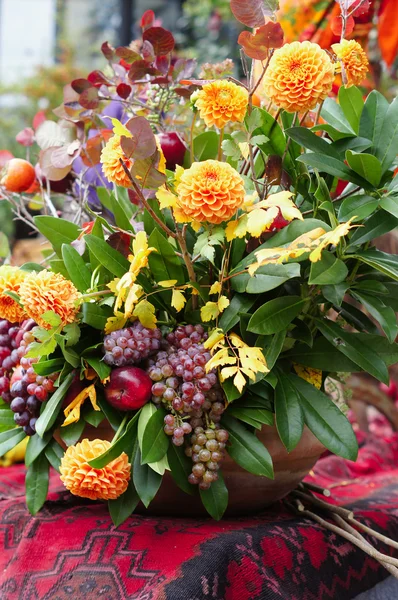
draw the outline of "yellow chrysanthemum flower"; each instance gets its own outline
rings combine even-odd
[[[91,441],[85,439],[73,446],[69,446],[62,459],[60,468],[61,480],[67,489],[76,496],[93,499],[114,500],[126,491],[130,477],[131,466],[128,461],[127,454],[123,452],[120,456],[101,469],[95,469],[88,464],[89,461],[99,456],[111,446],[110,442],[98,439]]]
[[[28,316],[36,321],[37,324],[47,329],[52,326],[41,318],[44,313],[52,311],[58,315],[61,319],[61,323],[65,325],[74,321],[78,310],[78,302],[80,294],[71,281],[68,280],[60,274],[44,270],[40,272],[32,274],[25,278],[20,287],[19,293],[21,301]]]
[[[207,126],[210,127],[214,125],[221,129],[229,122],[242,122],[245,116],[248,104],[248,93],[246,89],[229,81],[223,80],[217,80],[207,84],[196,94],[198,95],[194,105],[198,108],[200,117],[204,120]]]
[[[20,286],[29,273],[16,267],[4,266],[0,266],[0,319],[6,319],[13,323],[21,322],[21,321],[28,317],[25,311],[15,300],[4,292],[9,291],[14,292],[19,295]]]
[[[114,135],[109,140],[101,152],[101,161],[104,174],[108,181],[124,187],[131,187],[131,182],[119,160],[122,159],[129,170],[133,163],[126,157],[120,144],[120,135]]]
[[[181,222],[189,222],[193,221],[201,223],[206,222],[218,224],[229,220],[243,204],[245,195],[243,178],[229,164],[213,160],[208,160],[203,162],[193,163],[191,167],[183,172],[176,190],[178,195],[178,206],[173,209],[177,220]]]
[[[355,40],[347,40],[343,39],[341,43],[333,44],[332,48],[340,62],[341,62],[347,79],[346,87],[348,87],[361,84],[368,71],[369,62],[365,52],[359,43]]]
[[[286,44],[281,48],[276,50],[273,55],[263,80],[264,90],[269,99],[277,106],[291,112],[311,110],[320,102],[326,98],[331,90],[334,77],[334,66],[328,54],[317,44],[306,41]]]

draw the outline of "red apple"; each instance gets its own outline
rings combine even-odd
[[[166,160],[166,168],[169,170],[175,170],[176,165],[182,165],[183,163],[186,150],[186,147],[179,134],[175,132],[167,132],[165,133],[159,133],[158,135],[160,144]]]
[[[105,386],[105,395],[108,402],[115,408],[122,411],[126,411],[135,410],[142,407],[151,397],[152,381],[146,372],[139,368],[135,367],[123,367],[112,370],[109,383]]]

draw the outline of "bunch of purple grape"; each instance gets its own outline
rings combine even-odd
[[[194,464],[189,482],[198,484],[203,489],[209,489],[211,482],[218,478],[217,471],[224,456],[225,443],[228,438],[228,432],[220,428],[219,422],[224,411],[224,397],[215,372],[206,373],[205,366],[210,359],[210,354],[202,344],[208,337],[201,325],[187,325],[178,327],[166,336],[167,346],[147,362],[147,372],[153,382],[152,391],[152,400],[157,406],[161,404],[170,411],[165,417],[164,432],[172,437],[172,443],[177,446],[186,444],[186,454],[191,456]]]
[[[150,329],[143,327],[139,321],[135,321],[132,326],[112,332],[104,337],[104,362],[111,366],[119,367],[138,364],[143,360],[160,349],[162,335],[159,328]]]
[[[21,326],[16,325],[4,319],[0,321],[0,395],[5,402],[11,403],[10,386],[10,380],[14,369],[20,362],[20,357],[23,355],[20,346],[23,339],[24,334],[29,331],[35,325],[34,321],[30,319],[23,322]],[[24,348],[23,353],[26,351]]]

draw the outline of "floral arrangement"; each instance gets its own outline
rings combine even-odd
[[[107,42],[101,47],[109,66],[65,87],[65,103],[55,111],[60,122],[40,122],[28,144],[40,146],[39,169],[9,160],[2,181],[2,195],[10,201],[17,215],[29,220],[26,191],[35,181],[44,212],[31,223],[51,244],[43,265],[28,263],[19,268],[5,265],[0,268],[0,396],[0,456],[28,436],[26,490],[28,508],[35,514],[47,498],[49,465],[58,470],[65,487],[77,496],[108,501],[113,520],[118,525],[133,512],[139,501],[148,507],[167,472],[187,494],[199,494],[209,514],[220,519],[228,504],[228,491],[222,475],[226,455],[253,475],[273,478],[272,456],[256,433],[275,424],[288,453],[296,447],[306,425],[329,451],[355,461],[357,440],[341,406],[325,392],[348,373],[364,371],[388,385],[388,368],[398,357],[396,316],[397,258],[372,248],[372,241],[398,224],[398,189],[394,177],[398,124],[398,107],[375,90],[364,99],[358,86],[367,73],[368,61],[358,42],[344,39],[344,24],[355,9],[352,2],[341,2],[342,40],[328,52],[310,42],[283,44],[283,30],[273,19],[276,1],[231,0],[234,17],[255,30],[239,36],[247,81],[239,82],[216,65],[205,80],[192,78],[196,63],[174,55],[173,34],[153,24],[154,14],[148,10],[141,19],[142,39],[114,50]],[[61,181],[66,175],[74,181],[64,205],[74,205],[74,221],[61,218],[52,201],[49,181]],[[337,99],[330,95],[337,72],[343,77]],[[115,431],[111,442],[100,437],[104,422]],[[112,103],[120,108],[118,118],[105,113]],[[86,430],[98,427],[97,439],[88,439]]]

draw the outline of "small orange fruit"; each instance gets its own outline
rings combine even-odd
[[[26,160],[17,158],[13,158],[5,164],[5,173],[0,182],[8,192],[23,192],[29,189],[35,180],[35,171],[33,166]]]
[[[260,97],[256,94],[254,93],[252,97],[252,105],[257,107],[261,107],[261,101]]]

